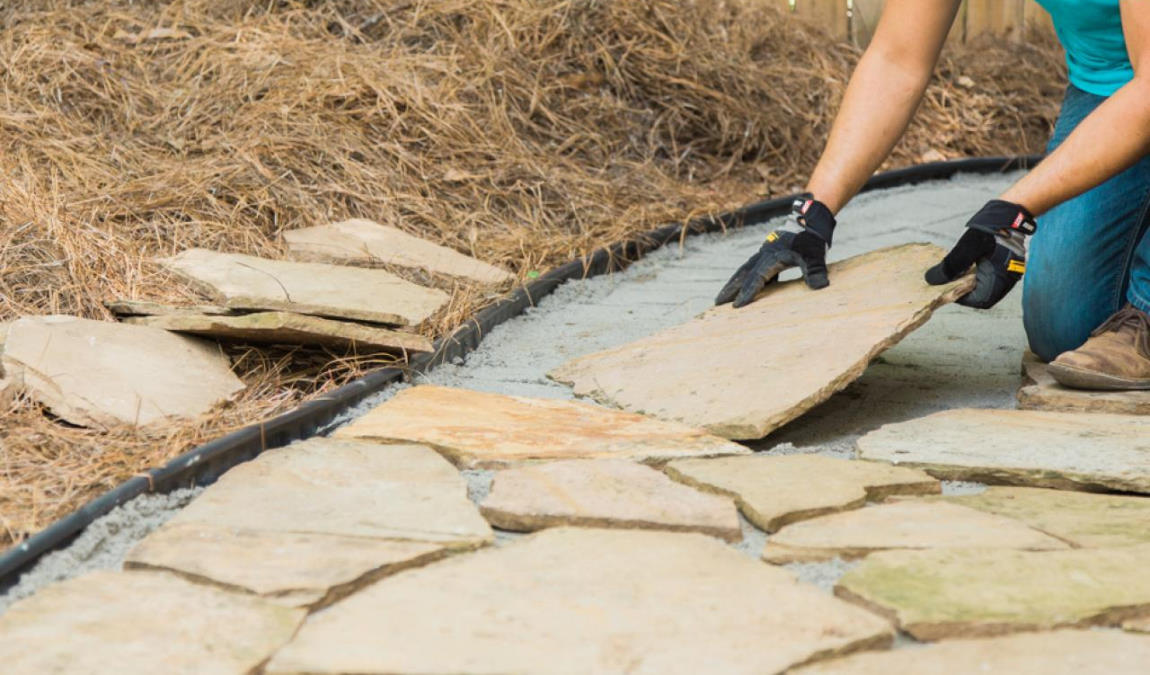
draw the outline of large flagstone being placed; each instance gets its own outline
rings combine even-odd
[[[1150,636],[1137,636],[1115,631],[1083,630],[1061,630],[1052,632],[1028,633],[991,638],[948,641],[919,648],[863,653],[814,664],[794,671],[795,675],[946,675],[988,673],[1006,675],[1144,675],[1150,662]]]
[[[417,386],[403,391],[334,434],[335,438],[364,439],[386,442],[413,442],[431,445],[462,468],[498,468],[519,460],[594,458],[620,458],[644,461],[659,461],[684,457],[750,453],[747,448],[689,427],[579,402],[518,397],[435,386]]]
[[[1016,395],[1021,409],[1144,415],[1150,414],[1150,391],[1090,391],[1067,388],[1057,383],[1049,371],[1049,366],[1028,351],[1023,358],[1023,383]]]
[[[942,549],[926,551],[887,551],[873,554],[839,580],[835,593],[895,619],[900,627],[919,640],[995,635],[1009,632],[1093,625],[1117,625],[1131,616],[1150,614],[1150,576],[1146,573],[1150,544],[1128,547],[1034,552],[1003,549]]]
[[[814,455],[795,455],[775,456],[758,454],[751,456],[677,460],[669,463],[663,468],[671,478],[698,488],[735,497],[738,507],[753,524],[768,532],[773,532],[790,523],[834,512],[861,507],[868,501],[879,501],[891,495],[913,495],[936,494],[941,490],[939,482],[920,470]]]
[[[381,575],[433,560],[453,550],[469,550],[493,541],[490,527],[467,497],[465,481],[450,464],[430,448],[416,445],[382,445],[317,438],[266,453],[229,471],[160,529],[143,540],[127,557],[126,566],[167,569],[292,604],[327,602]]]
[[[775,564],[820,561],[835,558],[854,559],[885,549],[987,548],[1003,548],[1029,550],[1053,550],[1069,548],[1067,544],[1012,519],[941,501],[912,501],[908,500],[824,516],[787,526],[768,539],[763,554],[764,559]]]
[[[245,255],[220,253],[201,249],[191,249],[171,258],[159,260],[162,265],[228,308],[247,310],[280,310],[327,317],[359,320],[404,326],[419,324],[448,302],[448,294],[411,283],[385,271],[336,265],[272,260]]]
[[[1125,546],[1150,543],[1150,498],[1136,496],[1101,494],[1035,488],[995,486],[979,494],[942,497],[947,501],[1014,519],[1068,542],[1077,547],[1090,548]]]
[[[974,282],[968,277],[945,286],[929,286],[922,275],[946,253],[940,247],[913,244],[867,253],[830,266],[831,286],[813,293],[801,280],[775,286],[752,304],[736,310],[730,304],[715,308],[689,322],[623,346],[573,360],[548,374],[556,380],[573,386],[576,393],[628,410],[693,425],[731,439],[758,439],[817,405],[858,378],[872,359],[926,321],[934,310],[966,293]]]
[[[253,672],[278,647],[291,638],[304,618],[304,611],[283,607],[259,599],[192,583],[167,573],[98,571],[49,586],[14,605],[0,617],[0,669],[7,675],[43,675],[47,673],[185,674]]]
[[[366,264],[377,263],[418,269],[484,283],[501,283],[515,278],[509,272],[451,249],[406,233],[397,228],[362,219],[353,219],[329,225],[286,231],[284,238],[293,257],[300,260],[313,260],[346,264]]]
[[[1011,410],[961,409],[944,411],[902,423],[885,425],[857,440],[861,458],[922,468],[938,478],[1068,489],[1109,490],[1150,493],[1150,416],[1136,416]]]
[[[675,531],[695,531],[734,541],[742,538],[737,509],[731,499],[702,492],[675,482],[654,468],[626,460],[571,460],[541,463],[500,471],[495,475],[489,495],[481,504],[481,512],[495,527],[515,531],[530,531],[561,525],[659,529]]]
[[[721,542],[699,534],[560,528],[543,531],[508,546],[457,557],[383,580],[310,618],[295,639],[271,660],[269,673],[602,673],[775,673],[809,660],[888,644],[892,634],[887,621],[795,581],[791,573],[751,560]]]
[[[353,347],[361,351],[426,352],[434,349],[431,340],[421,335],[352,322],[338,321],[288,312],[259,312],[250,314],[232,316],[184,314],[141,316],[124,319],[125,323],[149,326],[172,331],[222,339],[261,343],[295,344],[341,348]]]
[[[101,428],[119,424],[144,425],[173,418],[193,418],[234,397],[246,386],[233,374],[228,358],[212,343],[146,327],[83,319],[70,316],[26,317],[11,323],[2,358],[4,377],[62,419],[77,425]]]

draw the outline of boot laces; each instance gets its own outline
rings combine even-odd
[[[1092,338],[1108,332],[1116,332],[1123,328],[1128,326],[1133,328],[1135,332],[1135,348],[1142,357],[1150,358],[1150,315],[1137,309],[1132,305],[1127,305],[1108,319],[1091,333]]]

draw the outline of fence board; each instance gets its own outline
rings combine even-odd
[[[796,14],[817,24],[833,37],[837,39],[845,39],[848,35],[848,13],[846,0],[795,0],[795,10]]]

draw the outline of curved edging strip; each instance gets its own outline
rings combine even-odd
[[[599,250],[583,259],[572,261],[552,270],[484,310],[447,337],[436,340],[434,352],[412,358],[408,370],[392,367],[378,370],[271,419],[228,434],[178,456],[163,467],[136,476],[91,501],[0,555],[0,591],[9,587],[42,556],[69,543],[93,521],[140,494],[208,484],[234,466],[267,451],[315,435],[345,411],[392,383],[402,380],[410,371],[423,372],[472,352],[488,331],[525,311],[565,282],[620,270],[650,251],[688,235],[719,231],[755,224],[787,212],[794,195],[759,202],[721,215],[702,218],[683,224],[671,224]],[[929,163],[876,174],[863,186],[866,191],[947,178],[959,173],[997,173],[1027,168],[1041,159],[1040,155],[1017,157],[975,158]]]

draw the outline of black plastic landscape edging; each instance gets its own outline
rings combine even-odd
[[[209,484],[233,466],[251,459],[264,451],[314,436],[351,408],[390,384],[401,381],[412,372],[425,372],[445,362],[461,358],[473,351],[492,328],[521,314],[565,282],[621,270],[650,251],[689,235],[732,229],[755,224],[787,212],[793,199],[793,195],[759,202],[731,212],[697,219],[686,224],[671,224],[599,250],[582,259],[571,261],[522,286],[494,305],[483,310],[449,336],[436,340],[433,352],[412,358],[407,369],[391,367],[375,371],[339,388],[308,401],[293,410],[263,422],[235,431],[180,455],[162,467],[137,475],[64,517],[0,555],[0,592],[12,586],[40,557],[69,543],[91,523],[116,507],[144,493],[166,493],[178,488]],[[1031,167],[1042,155],[1019,157],[972,158],[923,164],[876,174],[863,187],[867,191],[948,178],[960,173],[999,173]]]

